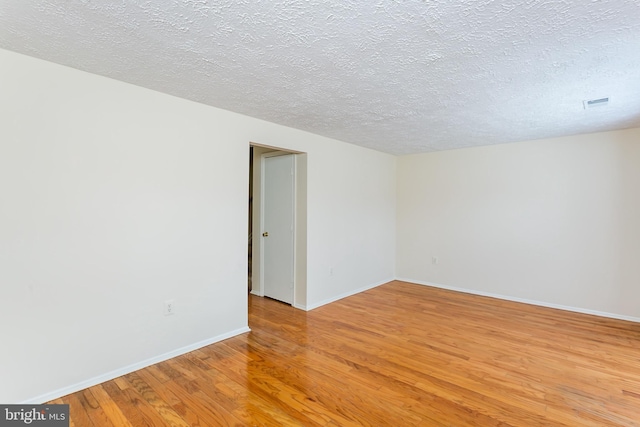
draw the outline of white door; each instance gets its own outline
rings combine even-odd
[[[294,154],[269,157],[264,157],[263,169],[263,226],[262,230],[263,282],[264,295],[287,303],[292,305],[293,299],[294,259]]]

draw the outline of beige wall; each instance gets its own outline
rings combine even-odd
[[[0,204],[0,280],[5,308],[0,311],[3,345],[0,354],[0,402],[45,401],[240,332],[247,329],[247,213],[250,142],[307,153],[307,307],[312,307],[394,278],[395,268],[395,160],[393,156],[199,104],[0,49]],[[174,299],[176,315],[163,316],[163,301]],[[336,266],[330,278],[329,267]]]
[[[640,129],[627,130],[417,155],[398,158],[397,276],[404,279],[552,305],[629,317],[640,318],[640,203]],[[433,265],[431,257],[438,257],[439,263]]]

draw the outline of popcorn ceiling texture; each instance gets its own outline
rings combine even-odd
[[[0,47],[247,115],[394,154],[417,153],[640,126],[640,2],[636,0],[472,0],[386,1],[252,0],[116,1],[102,0],[7,0],[0,2]],[[582,100],[610,96],[609,106],[583,110]]]

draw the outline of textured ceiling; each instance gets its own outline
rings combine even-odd
[[[172,0],[154,1],[72,0],[4,0],[0,2],[0,47],[266,120],[394,154],[425,152],[640,126],[640,0],[425,0],[421,1],[287,0]],[[584,110],[581,101],[609,96],[609,106]]]

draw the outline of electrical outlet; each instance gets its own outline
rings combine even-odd
[[[173,315],[175,312],[174,300],[166,300],[164,303],[164,315],[167,316],[169,315]]]
[[[432,264],[437,265],[435,264],[439,264],[439,258],[437,257],[432,257]]]

